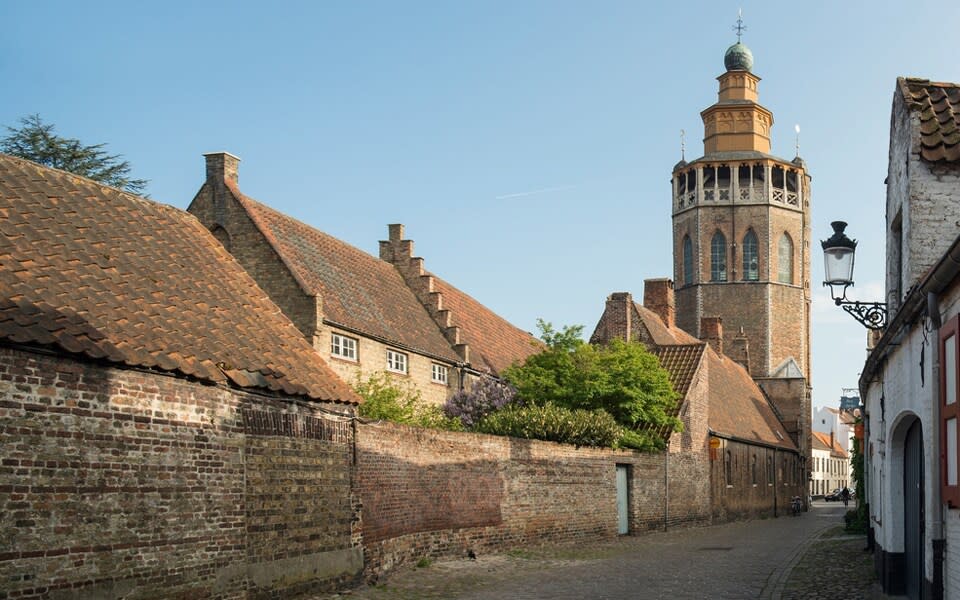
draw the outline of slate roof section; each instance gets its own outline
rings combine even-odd
[[[715,432],[742,440],[776,446],[792,450],[797,449],[783,425],[777,417],[763,392],[743,367],[728,357],[717,355],[712,349],[707,348],[707,364],[710,405],[709,426]]]
[[[830,451],[832,456],[844,459],[848,458],[848,453],[839,443],[839,442],[835,437],[832,448],[830,441],[830,435],[823,432],[815,431],[811,432],[813,437],[812,442],[812,449]]]
[[[359,403],[357,395],[328,368],[289,320],[203,226],[188,213],[70,174],[0,153],[0,341],[38,346],[126,365],[172,372],[206,381],[267,390],[324,401]]]
[[[453,324],[461,328],[461,341],[468,344],[470,349],[470,366],[475,369],[488,370],[495,375],[501,374],[505,368],[543,349],[543,345],[528,332],[516,327],[467,294],[438,277],[434,276],[434,290],[441,294],[443,307],[450,311]]]
[[[897,81],[900,92],[908,106],[919,114],[920,126],[920,157],[929,162],[953,162],[960,161],[960,84],[939,82],[932,82],[926,79],[900,77]]]
[[[227,187],[286,265],[307,295],[316,295],[321,298],[324,321],[356,332],[436,358],[455,363],[460,360],[435,324],[393,265],[252,199],[242,194],[233,182],[227,181]]]

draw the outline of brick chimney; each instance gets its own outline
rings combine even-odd
[[[241,159],[227,152],[205,153],[204,155],[206,162],[206,181],[211,184],[221,184],[228,180],[234,184],[238,183],[238,166]]]
[[[625,292],[617,292],[611,294],[607,297],[605,310],[590,340],[591,343],[607,344],[614,339],[620,339],[626,341],[630,341],[632,334],[632,325],[633,301],[632,294]]]
[[[700,339],[708,343],[718,355],[723,355],[723,339],[722,318],[718,316],[708,317],[701,317],[700,332]]]
[[[727,356],[744,367],[749,374],[750,370],[749,342],[741,326],[739,332],[732,338],[728,345],[727,350]]]
[[[830,447],[831,455],[834,451],[835,443],[835,437],[833,429],[831,429],[830,436]]]
[[[673,328],[675,325],[675,305],[673,281],[667,278],[661,278],[657,279],[648,279],[644,281],[644,297],[643,306],[657,314],[668,328]]]

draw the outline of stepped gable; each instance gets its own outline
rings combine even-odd
[[[226,187],[244,209],[307,294],[320,297],[324,321],[330,324],[450,362],[460,360],[438,328],[392,265],[338,239],[277,211],[242,194],[233,181],[226,181]]]
[[[897,80],[900,91],[909,107],[919,113],[920,127],[920,157],[929,162],[953,162],[960,161],[960,85],[954,83],[932,82],[927,79],[901,77]]]
[[[512,364],[542,350],[543,345],[528,332],[514,326],[470,296],[438,277],[434,277],[434,288],[442,299],[443,307],[450,312],[453,321],[461,330],[461,340],[470,346],[470,365],[474,368],[487,370],[496,375]]]
[[[171,372],[205,381],[266,390],[332,402],[359,403],[359,397],[328,368],[289,320],[207,230],[188,213],[70,174],[0,153],[0,329],[3,343],[35,346],[130,366]]]
[[[797,449],[761,390],[743,367],[731,359],[717,354],[712,349],[708,349],[706,358],[710,401],[709,426],[716,433],[733,437],[743,441],[763,443],[792,450]]]
[[[424,267],[424,259],[413,255],[413,240],[404,239],[404,228],[402,224],[393,224],[388,227],[389,239],[380,242],[380,258],[392,264],[460,357],[470,368],[498,375],[507,367],[541,350],[544,345],[529,333],[513,325],[470,296],[438,277],[426,271]]]

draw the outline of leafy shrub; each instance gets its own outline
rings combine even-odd
[[[648,426],[678,432],[682,427],[680,420],[673,415],[679,396],[672,388],[668,372],[661,367],[657,358],[642,343],[613,340],[605,346],[594,346],[581,340],[582,326],[564,327],[559,333],[548,323],[538,320],[541,336],[546,345],[542,351],[529,357],[521,364],[515,364],[504,371],[504,377],[516,387],[519,400],[525,403],[551,403],[571,409],[603,410],[612,415],[618,423],[631,430],[641,430]]]
[[[650,432],[646,431],[639,431],[628,429],[623,429],[620,437],[617,441],[616,446],[620,448],[627,448],[647,452],[662,450],[665,446],[664,440]]]
[[[572,410],[550,403],[542,405],[534,405],[524,406],[512,404],[487,415],[478,423],[476,430],[484,433],[530,439],[536,439],[571,444],[578,446],[612,447],[622,435],[622,429],[610,415],[602,410],[588,411],[580,409]]]
[[[457,419],[467,428],[473,428],[486,416],[514,402],[516,391],[513,387],[503,383],[492,377],[483,377],[473,383],[472,387],[468,390],[462,390],[453,395],[443,407],[443,412],[448,418]]]
[[[419,391],[410,381],[397,380],[383,372],[376,372],[364,377],[358,374],[353,384],[354,389],[365,401],[360,405],[358,411],[361,417],[373,420],[382,420],[437,429],[463,430],[459,420],[447,418],[438,406],[424,402]]]

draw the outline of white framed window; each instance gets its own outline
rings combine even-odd
[[[331,336],[331,355],[340,358],[353,361],[357,361],[357,340],[334,332]]]
[[[408,363],[406,354],[391,349],[387,349],[386,354],[386,367],[388,371],[406,374],[408,369],[407,365]]]
[[[442,364],[432,363],[432,382],[447,385],[448,383],[448,367]]]

